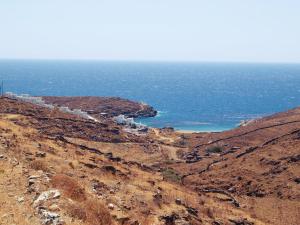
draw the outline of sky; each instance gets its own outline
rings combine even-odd
[[[294,0],[41,0],[0,0],[0,59],[79,59],[160,61],[251,62],[292,62],[300,63],[300,0]]]

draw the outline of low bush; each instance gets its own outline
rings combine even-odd
[[[208,153],[221,153],[223,150],[224,149],[220,146],[211,146],[207,148],[206,151]]]
[[[178,183],[182,182],[181,181],[181,177],[175,170],[171,168],[168,168],[162,171],[162,173],[163,179],[166,180]]]
[[[36,160],[32,161],[29,165],[29,167],[35,170],[41,170],[45,172],[50,172],[50,170],[46,162],[42,160]]]
[[[53,177],[51,181],[53,186],[58,189],[62,190],[65,195],[73,200],[79,201],[83,201],[87,199],[86,196],[86,194],[84,188],[81,187],[76,180],[68,176],[61,174]]]

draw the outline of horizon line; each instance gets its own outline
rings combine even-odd
[[[0,56],[0,61],[83,61],[81,62],[87,61],[112,62],[125,62],[140,63],[144,62],[145,63],[206,63],[211,64],[218,63],[231,64],[229,63],[240,64],[300,64],[300,60],[299,62],[291,61],[259,61],[229,60],[214,60],[216,61],[210,60],[176,60],[154,59],[113,59],[91,58],[1,58]]]

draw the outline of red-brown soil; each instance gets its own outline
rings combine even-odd
[[[101,117],[100,122],[91,121],[69,114],[6,98],[0,98],[0,199],[0,224],[40,224],[49,218],[49,212],[53,213],[49,224],[87,224],[162,225],[177,224],[183,225],[210,224],[243,225],[256,224],[295,225],[300,223],[300,108],[250,122],[247,126],[220,133],[201,133],[187,134],[175,132],[171,129],[151,129],[145,134],[132,134],[115,124],[111,118]],[[85,102],[86,98],[73,98],[72,105],[56,98],[59,104],[85,110],[97,110]],[[48,191],[61,195],[40,200]],[[113,116],[124,111],[111,109],[106,112]],[[96,105],[98,113],[102,112],[100,101]]]

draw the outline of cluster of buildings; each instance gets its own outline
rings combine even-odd
[[[79,109],[71,109],[67,107],[62,106],[58,107],[54,106],[55,105],[45,103],[45,102],[42,97],[31,96],[27,94],[22,94],[18,95],[14,93],[10,92],[6,92],[5,95],[7,97],[13,99],[18,99],[18,100],[34,104],[39,106],[48,108],[52,109],[56,108],[62,112],[68,113],[80,116],[82,118],[83,118],[95,121],[95,122],[99,122],[97,119],[91,116],[87,113]]]

